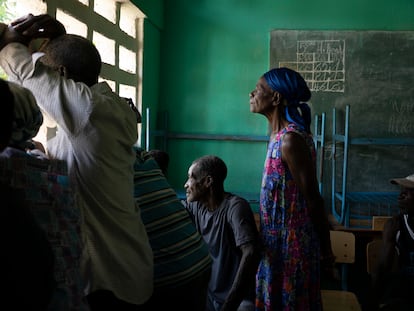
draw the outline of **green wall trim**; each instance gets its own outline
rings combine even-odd
[[[154,25],[160,29],[164,28],[163,12],[164,14],[164,1],[162,0],[131,0],[131,2],[141,10]]]

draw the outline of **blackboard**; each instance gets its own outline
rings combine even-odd
[[[414,31],[314,31],[292,30],[275,30],[271,32],[270,49],[270,67],[288,67],[296,70],[303,75],[313,93],[310,103],[313,114],[326,113],[326,139],[325,160],[329,160],[332,155],[329,147],[332,130],[332,110],[334,106],[339,113],[339,127],[345,127],[340,116],[346,105],[350,105],[350,124],[349,129],[350,137],[368,137],[397,139],[404,138],[414,138]],[[365,146],[359,145],[350,147],[348,182],[350,191],[382,191],[399,190],[389,184],[389,178],[408,175],[414,172],[414,146]],[[332,178],[329,174],[329,161],[325,161],[324,185],[329,185]],[[342,178],[339,172],[337,178]]]

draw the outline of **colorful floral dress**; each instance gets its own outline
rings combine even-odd
[[[299,191],[287,166],[282,160],[282,144],[283,136],[288,132],[294,132],[304,137],[308,145],[314,162],[316,155],[312,137],[294,124],[290,125],[271,137],[265,162],[260,199],[260,219],[261,227],[260,232],[264,250],[257,274],[256,303],[256,310],[276,311],[299,310],[322,310],[320,294],[319,240],[313,228],[308,209],[303,196]]]

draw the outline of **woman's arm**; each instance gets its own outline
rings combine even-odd
[[[329,264],[334,263],[334,257],[331,246],[330,235],[331,227],[328,220],[327,214],[324,207],[324,201],[319,191],[315,167],[308,147],[304,139],[298,133],[288,133],[284,135],[282,145],[282,159],[287,165],[292,175],[293,179],[298,186],[306,201],[315,230],[319,236],[321,245],[321,259]]]

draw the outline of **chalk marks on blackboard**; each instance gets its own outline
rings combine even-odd
[[[388,126],[388,133],[398,135],[403,135],[412,134],[414,131],[414,121],[412,116],[414,112],[414,103],[400,103],[396,101],[391,101],[392,109],[392,113],[389,119]]]
[[[279,67],[287,67],[298,71],[305,79],[311,91],[318,92],[345,92],[345,40],[299,40],[297,43],[296,60],[292,61],[287,60],[279,62]]]

